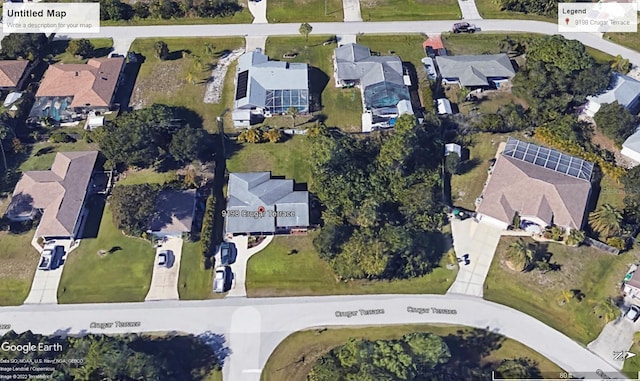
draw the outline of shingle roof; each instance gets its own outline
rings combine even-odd
[[[90,59],[86,64],[57,64],[49,66],[37,92],[35,97],[58,97],[73,96],[72,102],[69,107],[83,107],[87,105],[95,107],[109,107],[117,85],[120,73],[124,64],[124,57]]]
[[[15,87],[18,83],[22,77],[26,68],[29,63],[29,60],[2,60],[0,63],[0,87]]]
[[[488,184],[485,189],[483,199],[478,208],[478,213],[484,214],[510,224],[517,210],[521,216],[536,217],[549,224],[553,222],[557,225],[580,229],[583,222],[591,189],[591,181],[571,176],[531,163],[501,154],[497,159]]]
[[[596,96],[590,96],[586,99],[599,104],[606,104],[616,102],[625,107],[629,107],[640,95],[640,81],[628,76],[618,73],[613,73],[609,88],[603,93]]]
[[[229,199],[227,205],[227,210],[241,213],[250,213],[257,212],[259,208],[264,208],[266,214],[260,217],[242,216],[233,216],[230,212],[225,219],[226,233],[269,232],[275,232],[277,228],[298,227],[305,227],[309,225],[309,195],[307,191],[294,191],[294,184],[293,180],[271,178],[271,172],[252,172],[250,173],[229,173],[228,191]],[[276,217],[268,212],[292,212],[283,216]]]
[[[502,52],[502,54],[484,55],[439,56],[435,58],[439,70],[443,78],[457,78],[463,86],[485,86],[489,85],[487,78],[511,78],[515,75],[515,71],[508,56]]]
[[[99,151],[80,151],[78,152],[61,152],[56,155],[51,171],[30,171],[24,172],[22,177],[14,189],[12,200],[7,211],[8,216],[18,216],[25,213],[29,213],[34,209],[45,209],[38,227],[38,236],[69,236],[73,235],[80,212],[84,204],[87,188],[91,179]]]
[[[195,207],[196,197],[196,189],[190,189],[186,190],[166,189],[161,191],[156,202],[156,213],[150,224],[150,228],[153,232],[170,233],[186,233],[191,232]]]

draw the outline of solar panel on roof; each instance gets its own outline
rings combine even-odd
[[[564,154],[558,151],[536,145],[532,143],[523,142],[513,138],[508,138],[505,148],[502,155],[514,158],[573,177],[590,181],[592,175],[594,164],[576,157]]]
[[[235,100],[238,100],[243,98],[247,96],[248,82],[248,70],[239,73],[238,76],[237,86]]]

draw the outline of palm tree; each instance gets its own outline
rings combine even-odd
[[[598,317],[602,319],[607,323],[611,321],[616,319],[620,313],[620,310],[612,298],[608,298],[595,305],[594,309],[594,313],[598,314]]]
[[[215,53],[215,46],[211,43],[207,42],[204,46],[205,48],[205,53],[209,56],[213,56]]]
[[[576,293],[571,290],[563,289],[560,293],[558,301],[563,305],[569,303],[576,295],[574,294]]]
[[[275,128],[268,130],[265,135],[265,137],[269,142],[276,143],[280,142],[282,138],[282,134],[280,130]]]
[[[192,71],[189,71],[186,77],[186,81],[190,84],[195,84],[195,77]]]
[[[585,241],[586,237],[585,233],[582,231],[575,229],[571,229],[571,230],[568,237],[567,236],[566,244],[570,246],[579,246]]]
[[[523,271],[528,268],[533,261],[534,257],[534,252],[528,243],[521,238],[519,240],[512,243],[509,246],[506,253],[506,263],[511,269],[519,271]]]
[[[293,124],[293,128],[295,128],[296,124],[296,123],[295,119],[299,112],[298,108],[294,107],[289,107],[291,108],[287,109],[287,114],[291,116],[292,118]]]
[[[611,237],[621,232],[622,213],[610,204],[604,204],[595,211],[589,214],[588,220],[591,227],[594,231],[606,237]]]
[[[312,27],[310,24],[305,22],[301,24],[299,30],[300,34],[304,35],[305,36],[305,40],[308,41],[308,36],[311,32],[313,28]]]

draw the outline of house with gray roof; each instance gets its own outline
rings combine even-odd
[[[250,172],[248,173],[230,173],[228,184],[228,198],[225,219],[225,232],[229,234],[288,234],[306,230],[309,225],[309,196],[308,191],[294,191],[294,181],[272,177],[270,172]]]
[[[640,81],[620,73],[614,72],[612,76],[610,84],[607,90],[599,95],[587,97],[587,104],[585,108],[585,113],[590,116],[594,116],[596,112],[600,109],[601,105],[616,102],[629,110],[633,114],[637,114],[640,110]]]
[[[254,119],[260,119],[276,114],[282,114],[292,107],[297,108],[300,113],[309,113],[309,74],[308,65],[303,63],[293,63],[277,61],[270,61],[268,57],[262,53],[261,48],[246,53],[239,57],[235,82],[236,89],[234,100],[233,120],[236,127],[248,127]]]
[[[88,195],[92,188],[92,178],[99,151],[80,151],[78,152],[61,152],[57,153],[51,169],[43,171],[25,171],[14,190],[11,202],[6,213],[7,218],[14,221],[22,221],[42,216],[35,235],[46,239],[69,239],[74,240],[79,237],[79,230],[86,215],[84,207]]]
[[[197,193],[195,189],[189,189],[183,190],[168,188],[160,192],[156,201],[156,213],[151,220],[149,228],[149,232],[158,237],[167,237],[171,236],[180,237],[187,232],[191,234],[196,205],[196,197]]]
[[[404,74],[404,69],[401,59],[397,56],[372,56],[370,49],[361,45],[351,43],[340,46],[334,50],[334,76],[337,87],[351,87],[358,86],[362,93],[364,114],[363,119],[363,131],[371,130],[371,126],[386,127],[393,126],[394,119],[403,113],[413,113],[408,86],[410,83],[409,76]]]
[[[482,55],[438,56],[435,58],[438,69],[442,78],[443,83],[448,84],[457,84],[469,88],[478,88],[499,87],[501,83],[508,81],[515,75],[515,70],[509,58],[505,53],[500,54]]]
[[[537,225],[539,231],[552,224],[569,229],[581,229],[586,219],[586,212],[591,191],[591,180],[594,167],[593,163],[562,153],[558,151],[515,139],[509,138],[506,143],[500,144],[500,152],[490,172],[490,177],[480,198],[477,210],[478,218],[504,229],[511,225],[517,212],[520,216],[521,224],[529,226]]]
[[[630,137],[626,139],[622,146],[621,154],[622,154],[631,159],[635,162],[634,166],[640,164],[640,128],[638,128],[635,133],[630,136]]]

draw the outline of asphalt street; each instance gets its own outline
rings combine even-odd
[[[27,330],[43,334],[113,333],[166,331],[199,334],[207,332],[224,335],[230,354],[224,364],[225,379],[236,381],[257,381],[270,354],[282,340],[295,331],[311,327],[416,323],[441,323],[458,324],[490,330],[521,342],[542,354],[564,369],[577,375],[592,375],[599,370],[611,377],[621,377],[609,363],[564,335],[522,312],[475,297],[450,294],[414,296],[400,295],[344,296],[280,298],[232,298],[208,301],[162,301],[143,303],[109,304],[55,305],[46,306],[28,305],[0,308],[0,326],[10,325],[10,329],[20,332]]]

